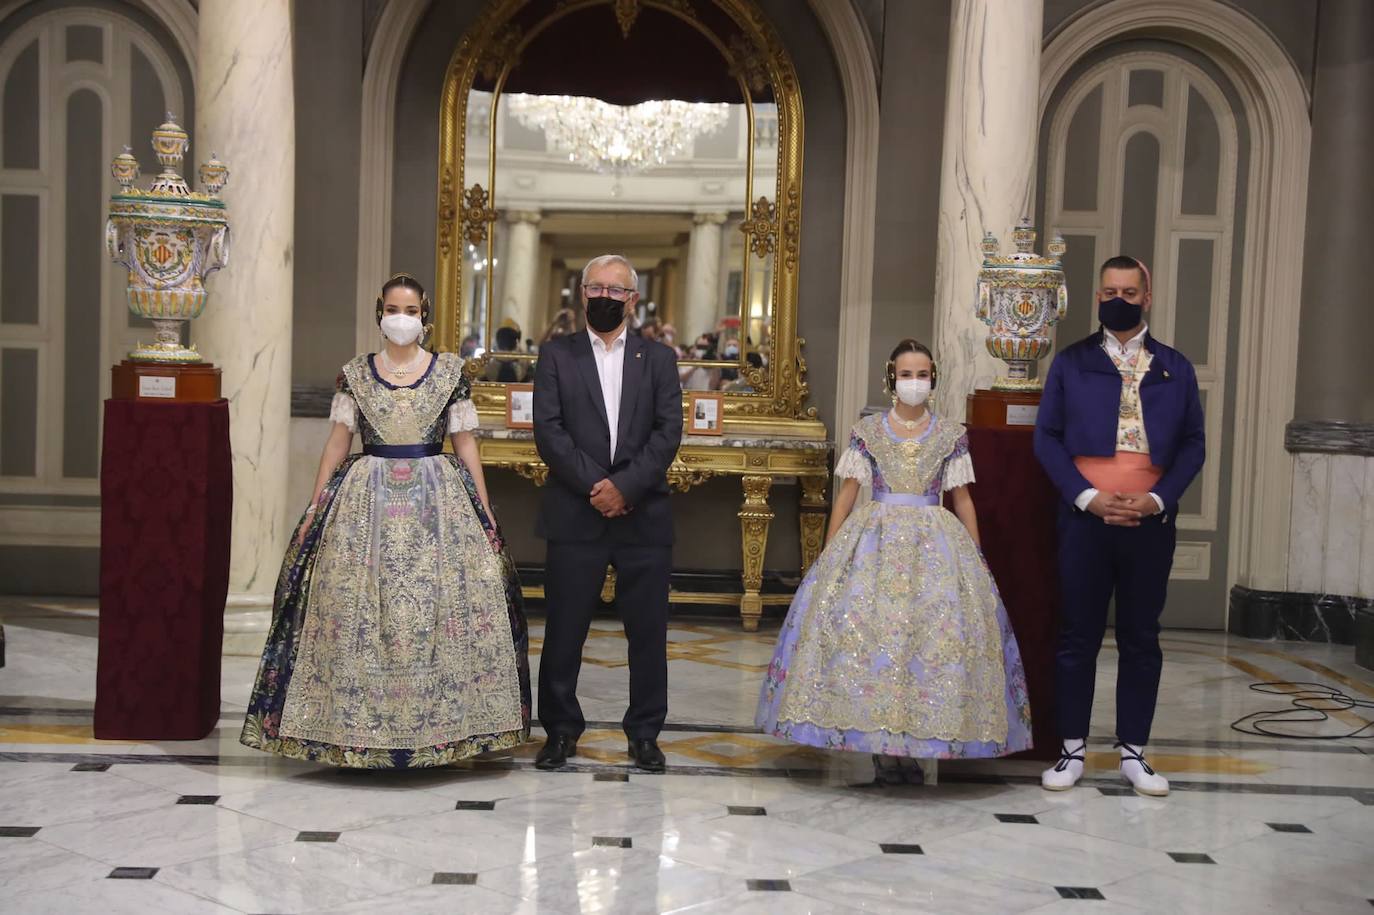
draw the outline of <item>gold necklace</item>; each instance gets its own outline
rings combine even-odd
[[[411,373],[416,367],[425,353],[422,349],[419,354],[404,367],[397,367],[392,361],[388,353],[383,352],[383,357],[385,361],[388,372],[398,377],[403,377]]]

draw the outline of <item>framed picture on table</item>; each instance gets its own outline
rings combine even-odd
[[[692,392],[689,404],[687,435],[713,435],[718,436],[723,434],[722,424],[724,408],[724,396],[718,392]]]
[[[533,429],[533,385],[528,383],[511,383],[506,386],[507,403],[506,427],[510,429]]]

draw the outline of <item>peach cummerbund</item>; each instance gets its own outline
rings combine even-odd
[[[1074,458],[1075,466],[1094,488],[1109,493],[1146,493],[1152,491],[1163,474],[1163,469],[1153,465],[1148,454],[1119,451],[1112,457],[1079,456]]]

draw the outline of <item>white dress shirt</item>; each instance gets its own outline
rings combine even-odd
[[[1109,356],[1119,359],[1135,358],[1143,346],[1144,339],[1149,330],[1146,324],[1139,332],[1123,344],[1113,333],[1103,329],[1103,348]],[[1086,511],[1088,506],[1098,494],[1098,489],[1090,487],[1081,492],[1075,500],[1075,506],[1081,511]],[[1163,499],[1152,491],[1149,494],[1157,505],[1159,513],[1164,511]]]
[[[623,382],[623,371],[628,332],[627,326],[608,348],[602,338],[589,329],[588,333],[595,359],[609,427],[611,459],[614,463],[617,444],[619,414]]]

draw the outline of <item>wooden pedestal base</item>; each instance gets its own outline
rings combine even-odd
[[[213,402],[221,399],[221,370],[209,363],[186,365],[125,361],[111,367],[112,379],[111,398],[117,400],[133,400],[157,402]]]
[[[970,427],[1002,429],[1022,429],[1028,431],[1033,430],[1041,397],[1041,392],[1009,392],[980,389],[967,398],[967,423]]]

